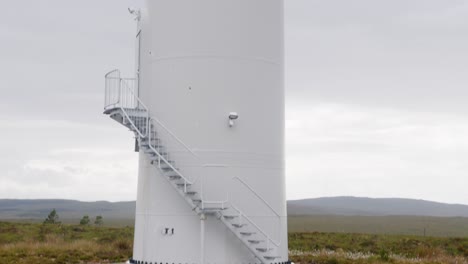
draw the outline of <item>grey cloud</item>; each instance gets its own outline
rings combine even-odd
[[[468,112],[465,101],[468,96],[468,77],[466,73],[468,66],[468,5],[465,1],[363,1],[312,1],[300,0],[288,2],[286,15],[287,55],[287,92],[289,100],[297,100],[306,97],[305,101],[322,101],[393,107],[427,111],[449,111],[453,113]]]
[[[363,194],[379,197],[436,197],[441,201],[467,203],[466,196],[460,185],[466,185],[465,175],[468,168],[466,161],[468,157],[468,118],[446,114],[438,114],[401,110],[320,103],[313,106],[302,106],[298,104],[288,107],[286,136],[288,188],[288,197],[305,198],[312,193],[318,196],[340,195],[344,194],[359,196]],[[333,186],[332,190],[324,187]]]
[[[117,68],[122,68],[124,72],[132,73],[133,65],[133,38],[136,25],[126,8],[135,2],[130,0],[110,1],[66,1],[50,0],[48,1],[12,1],[6,6],[7,10],[0,19],[0,40],[1,44],[0,55],[2,59],[0,70],[4,73],[2,80],[2,97],[0,97],[0,110],[17,116],[41,118],[71,120],[98,123],[103,119],[97,114],[102,110],[104,74],[108,71]]]

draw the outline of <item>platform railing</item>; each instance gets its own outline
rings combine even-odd
[[[128,123],[136,133],[140,140],[147,139],[149,143],[148,147],[157,155],[160,167],[161,161],[173,170],[184,182],[184,192],[187,192],[187,185],[193,183],[187,178],[181,172],[172,165],[168,158],[161,154],[161,152],[153,142],[153,138],[156,134],[152,121],[160,123],[158,120],[150,118],[149,108],[144,104],[136,94],[136,83],[134,78],[121,78],[119,70],[113,70],[105,75],[106,84],[105,87],[105,98],[104,111],[117,108],[121,110],[124,118],[124,124]],[[131,119],[130,115],[134,116],[136,118]],[[167,129],[164,125],[163,129]],[[174,134],[169,131],[172,136]]]
[[[135,94],[137,94],[137,84],[135,78],[121,78],[119,70],[113,70],[105,75],[105,95],[104,110],[115,108],[138,109],[142,107],[141,102]],[[143,107],[145,109],[147,108]]]
[[[120,78],[120,70],[113,70],[105,75],[105,96],[104,109],[105,111],[113,109],[120,109],[124,117],[123,123],[131,127],[140,138],[147,138],[149,131],[149,113],[148,109],[145,105],[136,95],[136,82],[134,78]],[[130,115],[139,117],[132,119]]]

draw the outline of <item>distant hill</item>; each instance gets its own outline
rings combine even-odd
[[[328,198],[322,198],[298,200],[288,201],[288,215],[332,215],[355,216],[422,216],[445,217],[468,217],[468,205],[447,204],[421,200],[394,198],[384,198],[378,199],[370,198],[348,197],[332,197]]]
[[[446,204],[420,200],[404,199],[380,199],[349,197],[334,197],[330,198],[322,198],[288,201],[288,214],[292,216],[307,215],[332,215],[355,216],[378,216],[397,215],[420,216],[451,217],[468,217],[468,205],[462,205]],[[83,202],[72,200],[22,200],[0,199],[0,220],[16,219],[33,220],[37,220],[44,219],[52,209],[56,209],[59,214],[61,219],[78,219],[86,214],[92,217],[97,215],[101,215],[106,219],[133,219],[135,211],[135,202],[114,202],[116,203],[102,201],[94,202]]]
[[[101,214],[105,219],[133,219],[135,212],[135,202],[115,202],[115,203],[103,201],[91,202],[84,202],[72,200],[56,200],[52,199],[22,200],[0,199],[0,219],[23,219],[28,220],[45,219],[52,209],[56,209],[61,219],[78,219],[85,215],[89,215],[90,217],[94,217]]]

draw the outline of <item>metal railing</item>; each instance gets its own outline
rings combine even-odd
[[[265,238],[267,242],[267,250],[269,247],[271,243],[277,247],[281,246],[281,234],[279,234],[279,239],[280,240],[276,241],[261,228],[235,205],[233,203],[231,200],[231,193],[228,196],[229,203],[232,207],[238,214],[239,220],[239,224],[242,224],[242,219],[244,219],[257,229]],[[280,225],[281,227],[281,216],[273,207],[246,182],[238,176],[232,178],[233,181],[238,181],[245,187],[269,208],[276,218],[278,222],[278,226],[277,231],[281,230]]]
[[[250,225],[254,226],[257,231],[258,231],[265,237],[266,241],[266,248],[268,252],[270,249],[270,245],[272,244],[278,248],[279,248],[281,243],[280,241],[278,242],[274,240],[261,228],[250,218],[246,215],[238,208],[233,204],[231,204],[231,206],[238,214],[238,220],[239,218],[238,224],[240,225],[244,224],[243,223],[244,218]]]
[[[244,180],[237,176],[236,176],[232,178],[232,180],[237,181],[241,183],[249,190],[266,205],[274,214],[275,215],[280,218],[281,217],[279,213],[277,213],[275,209],[261,196],[246,182]]]
[[[168,166],[179,176],[183,179],[184,183],[184,191],[186,194],[187,190],[187,184],[193,184],[193,182],[189,180],[177,169],[173,166],[171,162],[162,155],[158,149],[163,145],[159,144],[159,141],[154,141],[158,143],[153,143],[153,138],[151,137],[155,135],[152,130],[151,127],[151,121],[150,124],[150,131],[148,139],[148,145],[151,150],[157,155],[158,159],[158,165],[160,169],[161,167],[161,161],[162,161]],[[166,158],[169,158],[168,154]]]
[[[140,138],[148,138],[148,146],[156,155],[159,168],[162,162],[172,169],[176,174],[182,178],[184,182],[184,191],[187,192],[187,184],[195,184],[200,182],[202,191],[203,189],[203,182],[204,172],[197,180],[192,180],[187,177],[172,165],[169,157],[169,153],[162,155],[160,150],[163,145],[158,141],[154,142],[155,139],[162,139],[156,137],[157,132],[167,134],[167,138],[172,140],[186,152],[194,158],[196,163],[202,168],[203,162],[200,157],[179,138],[165,125],[158,119],[150,115],[149,109],[141,100],[137,95],[137,90],[136,79],[132,78],[122,78],[119,70],[116,69],[106,74],[105,77],[106,82],[105,89],[105,99],[104,110],[108,110],[117,108],[120,109],[124,116],[124,124],[127,122]],[[222,208],[227,201],[207,201],[202,203],[202,207],[205,207],[205,204],[219,204]],[[130,114],[142,116],[140,117],[131,119]],[[203,191],[199,193],[203,202]]]
[[[105,75],[105,96],[104,109],[106,110],[119,107],[119,108],[134,109],[140,109],[141,107],[138,97],[134,95],[137,93],[137,86],[135,78],[121,78],[119,70],[113,70]]]
[[[136,91],[135,78],[120,78],[120,70],[113,70],[105,75],[105,94],[104,111],[118,108],[122,111],[124,118],[123,122],[126,126],[129,124],[134,131],[142,138],[146,138],[149,132],[149,120],[150,120],[148,108],[144,104],[135,94]],[[133,113],[134,118],[129,117]]]
[[[238,213],[240,222],[244,219],[254,227],[266,238],[267,244],[267,249],[271,243],[279,248],[281,242],[281,238],[278,242],[274,240],[251,219],[238,208],[231,200],[231,194],[227,192],[227,199],[222,201],[209,201],[204,199],[203,190],[203,181],[204,173],[194,181],[183,175],[172,163],[168,153],[164,154],[160,151],[164,147],[157,135],[157,128],[161,128],[164,132],[188,153],[195,158],[200,167],[204,168],[201,158],[159,120],[151,116],[148,108],[140,99],[137,95],[137,87],[135,78],[121,78],[119,70],[113,70],[105,75],[105,95],[104,110],[120,109],[124,117],[123,124],[130,126],[140,140],[147,140],[149,149],[156,155],[159,169],[164,163],[179,176],[183,181],[185,194],[187,191],[187,186],[194,184],[200,181],[200,197],[202,201],[201,205],[202,209],[208,208],[205,205],[220,205],[222,209],[225,209],[227,204],[231,205],[234,210]],[[279,224],[281,224],[281,217],[267,201],[261,196],[249,185],[239,177],[235,177],[231,179],[237,181],[244,186],[269,208],[279,220]]]
[[[132,129],[141,140],[147,138],[149,148],[155,153],[158,158],[159,167],[161,167],[161,161],[169,167],[179,176],[184,180],[184,192],[187,192],[187,184],[193,184],[177,169],[176,169],[166,157],[160,153],[160,146],[159,141],[153,142],[155,138],[153,138],[156,134],[152,120],[161,124],[160,120],[152,119],[150,116],[149,108],[144,104],[136,94],[135,78],[120,78],[120,70],[113,70],[105,75],[106,84],[105,87],[105,99],[104,110],[119,108],[123,114],[124,120],[123,119],[124,124],[129,123]],[[164,126],[162,127],[175,137],[173,133]],[[184,143],[183,147],[187,147]],[[132,115],[133,119],[129,116]]]

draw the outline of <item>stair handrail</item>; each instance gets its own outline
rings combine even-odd
[[[147,114],[147,120],[146,131],[148,138],[149,144],[149,148],[154,152],[155,152],[159,159],[161,159],[165,163],[179,176],[184,180],[184,192],[187,192],[187,184],[193,184],[193,182],[188,179],[177,169],[157,150],[152,146],[151,141],[152,129],[150,125],[152,120],[157,122],[172,136],[186,148],[192,153],[194,153],[179,139],[165,126],[157,119],[153,117],[150,117],[149,108],[141,101],[139,97],[135,95],[131,89],[127,85],[126,87],[129,91],[143,107]],[[128,115],[123,108],[121,108],[124,113],[133,126],[144,139],[145,137],[139,131],[138,129],[131,120]],[[126,79],[121,78],[122,81]]]
[[[119,108],[125,116],[126,121],[128,121],[133,129],[134,129],[141,138],[149,137],[149,148],[159,157],[157,158],[161,160],[165,163],[179,176],[183,179],[184,183],[184,192],[188,191],[187,190],[187,184],[194,184],[186,177],[177,169],[156,149],[151,145],[151,141],[152,129],[150,126],[152,119],[156,122],[172,137],[195,157],[196,157],[199,162],[201,162],[199,156],[194,153],[188,146],[163,124],[158,118],[151,117],[149,109],[145,104],[130,88],[125,81],[135,81],[135,78],[122,78],[120,75],[120,70],[116,69],[109,72],[105,76],[106,80],[110,79],[114,79],[118,80],[118,94],[117,101],[107,105],[105,103],[104,109],[113,108]],[[144,110],[146,113],[145,120],[146,118],[146,126],[145,124],[146,131],[143,133],[138,127],[131,119],[124,106],[122,102],[122,85],[125,90],[124,91],[130,94],[131,98],[137,100],[138,104],[135,108],[135,110]],[[109,92],[106,86],[106,93]],[[117,76],[110,76],[114,74]]]
[[[118,69],[111,71],[105,75],[105,79],[117,79],[119,84],[118,91],[118,100],[112,104],[105,105],[105,109],[111,108],[109,106],[115,107],[120,109],[124,115],[126,119],[141,138],[145,138],[148,137],[149,147],[158,157],[159,161],[163,161],[168,166],[179,176],[184,180],[184,192],[187,192],[187,185],[195,183],[186,177],[177,169],[151,144],[152,140],[153,128],[150,125],[153,120],[159,124],[164,130],[194,156],[197,160],[201,162],[200,157],[194,152],[179,138],[158,119],[150,116],[149,108],[141,100],[127,85],[126,81],[135,81],[135,78],[120,78],[120,72]],[[131,119],[121,101],[122,97],[122,83],[125,85],[123,85],[133,98],[137,100],[138,105],[135,109],[145,110],[146,114],[145,118],[146,120],[145,133],[141,132]],[[268,242],[273,244],[279,247],[282,241],[276,242],[251,219],[232,203],[229,198],[229,193],[227,201],[205,201],[202,198],[202,209],[205,203],[210,204],[220,203],[224,209],[226,203],[230,203],[234,210],[236,210],[243,219],[245,219],[261,233],[264,235]],[[233,180],[237,180],[246,187],[258,198],[279,218],[281,217],[268,202],[253,189],[250,185],[237,176],[232,178]],[[117,77],[110,77],[112,73],[117,73]],[[202,193],[199,194],[203,197]]]
[[[105,76],[106,79],[118,79],[125,84],[127,89],[134,98],[138,101],[139,105],[143,106],[143,110],[146,110],[148,114],[148,119],[150,115],[149,108],[144,104],[138,96],[134,94],[134,93],[127,85],[125,81],[130,80],[135,81],[135,78],[124,78],[120,77],[120,70],[116,69],[107,73]],[[158,123],[165,131],[179,143],[200,162],[202,161],[199,156],[179,138],[165,125],[156,117],[151,117],[151,119]],[[112,105],[120,108],[124,113],[125,111],[120,103],[121,97],[122,95],[120,91],[121,87],[119,88],[119,95],[118,100],[115,104],[105,105],[105,109]],[[128,114],[126,112],[126,117],[131,123],[134,128],[136,128],[133,123],[129,118]],[[110,75],[117,72],[117,77],[111,77]],[[146,136],[141,135],[144,137]],[[120,82],[119,85],[120,86]]]
[[[201,160],[199,156],[194,152],[179,138],[168,128],[158,119],[154,117],[151,118],[151,119],[157,122],[164,130],[168,132],[169,136],[170,135],[178,142],[187,150],[195,157],[197,158],[197,160],[201,162]]]
[[[148,138],[148,147],[157,155],[160,165],[162,161],[184,181],[184,192],[187,193],[187,185],[198,181],[200,177],[193,182],[186,177],[168,161],[169,155],[167,159],[152,144],[152,139],[154,127],[152,125],[152,121],[157,122],[164,130],[190,153],[201,163],[200,157],[158,119],[151,117],[149,109],[134,92],[128,85],[127,81],[135,81],[135,78],[120,78],[120,71],[117,69],[107,73],[105,76],[105,80],[118,80],[118,92],[117,101],[107,104],[112,94],[106,81],[105,97],[105,101],[104,110],[110,110],[114,108],[119,108],[122,112],[126,121],[128,121],[133,129],[140,138],[140,140],[144,138]],[[203,191],[200,193],[203,210],[205,204],[220,204],[224,210],[226,204],[229,203],[235,211],[239,212],[239,220],[245,219],[265,237],[267,241],[267,250],[269,247],[270,242],[275,246],[279,247],[281,243],[281,235],[278,242],[274,240],[248,216],[230,201],[230,193],[229,193],[226,201],[210,201],[203,199]],[[132,120],[127,112],[127,109],[138,110],[145,110],[145,115],[143,116],[145,123],[145,132],[140,131],[139,127]],[[258,198],[280,219],[279,224],[281,224],[281,217],[271,205],[246,182],[237,176],[232,178],[232,179],[240,182]],[[130,94],[125,93],[125,97],[129,95],[131,100],[136,100],[137,105],[125,108],[128,97],[123,98],[122,87]],[[202,191],[203,189],[203,179],[202,181]],[[112,74],[116,74],[116,76],[111,76]]]
[[[249,217],[245,214],[237,207],[231,202],[232,203],[230,203],[233,209],[239,213],[239,218],[241,222],[241,219],[245,219],[252,225],[261,233],[264,235],[268,242],[270,242],[274,245],[278,247],[281,245],[281,241],[275,241],[262,229]]]
[[[193,182],[189,180],[178,170],[165,158],[164,157],[159,151],[152,146],[151,142],[152,138],[151,139],[152,132],[150,127],[150,133],[147,134],[149,134],[148,139],[149,144],[148,145],[150,149],[154,152],[155,152],[158,157],[158,159],[162,160],[165,163],[179,176],[184,180],[184,192],[187,192],[187,184],[193,184]],[[149,119],[152,120],[152,119],[153,118]]]
[[[127,119],[131,124],[133,128],[137,131],[140,136],[140,137],[145,138],[150,134],[150,129],[149,125],[150,123],[150,119],[149,108],[142,102],[138,96],[136,96],[134,92],[128,86],[126,81],[129,80],[135,81],[135,79],[133,78],[120,78],[120,83],[122,84],[123,83],[125,87],[129,91],[130,95],[136,99],[138,103],[137,107],[134,109],[139,110],[144,110],[146,113],[146,117],[145,115],[146,122],[145,126],[146,130],[143,134],[134,123],[129,116],[127,112],[123,106],[119,107],[125,115]],[[138,108],[141,104],[142,108]]]
[[[257,192],[245,181],[238,176],[236,176],[232,178],[232,180],[236,180],[243,184],[246,187],[258,198],[278,217],[281,217],[279,213],[277,212],[276,211],[263,197]]]
[[[128,89],[130,92],[138,101],[143,107],[143,110],[145,110],[147,114],[147,123],[146,127],[148,139],[149,144],[148,145],[151,150],[158,156],[158,158],[168,165],[174,172],[184,180],[184,192],[187,192],[187,184],[191,184],[193,183],[189,180],[178,170],[157,150],[152,146],[151,141],[152,130],[150,126],[150,122],[154,119],[149,116],[149,110],[146,106],[131,90],[132,89]],[[126,112],[123,108],[121,108],[124,113],[133,126],[144,139],[144,136],[140,133],[138,129],[131,120]]]
[[[241,183],[249,190],[272,211],[278,220],[278,224],[281,225],[281,216],[264,198],[252,187],[244,180],[238,176],[236,176],[232,178],[232,180],[236,180]],[[265,231],[264,231],[256,224],[245,214],[237,207],[231,201],[230,203],[236,211],[245,218],[254,226],[269,240],[275,245],[278,247],[281,245],[281,235],[279,241],[275,241],[271,239],[269,235],[267,235]],[[231,194],[229,194],[227,199],[231,200]]]

